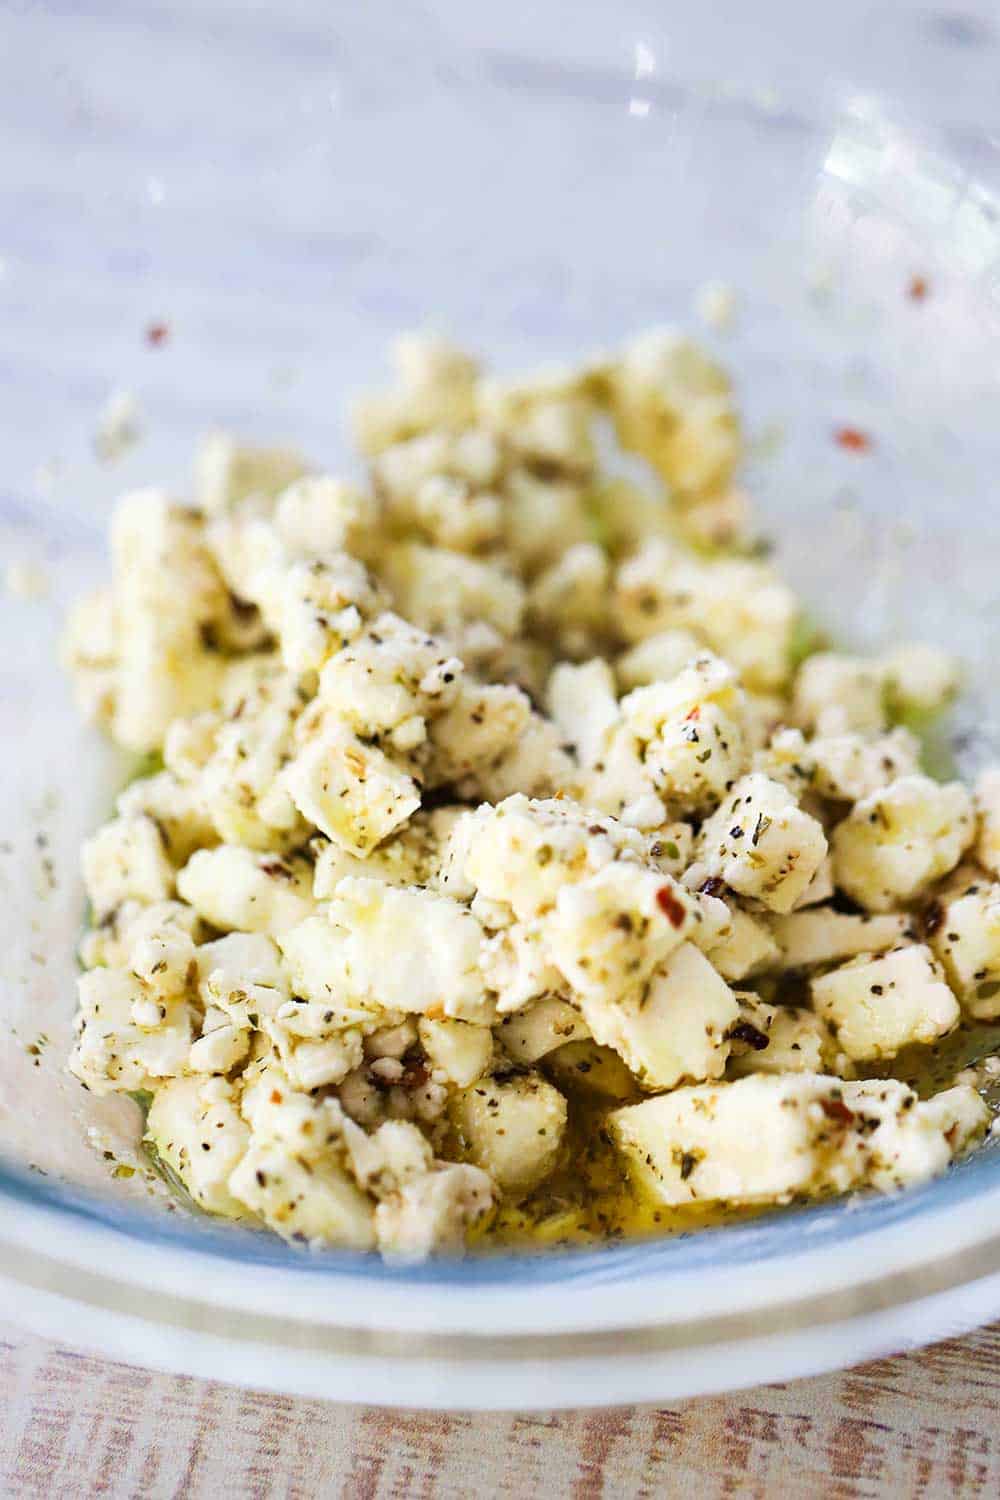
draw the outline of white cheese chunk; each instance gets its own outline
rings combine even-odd
[[[178,892],[203,919],[223,931],[238,931],[278,936],[301,921],[313,908],[311,889],[312,869],[304,859],[285,859],[276,854],[261,854],[241,846],[222,845],[217,848],[197,851],[179,873],[177,879]]]
[[[562,1095],[539,1075],[532,1073],[483,1078],[456,1098],[451,1107],[451,1118],[472,1161],[489,1173],[505,1193],[525,1193],[549,1176],[557,1164],[567,1121],[567,1104]]]
[[[696,851],[698,870],[721,879],[738,894],[757,899],[774,912],[789,912],[808,887],[827,854],[827,842],[820,823],[797,806],[795,799],[785,786],[759,773],[751,773],[734,784],[719,808],[702,826]]]
[[[895,1080],[847,1082],[819,1074],[756,1075],[729,1083],[681,1088],[611,1114],[608,1127],[636,1177],[653,1195],[669,1205],[696,1201],[769,1202],[869,1185],[887,1191],[934,1176],[987,1126],[988,1110],[971,1088],[957,1088],[924,1103],[905,1085]]]
[[[975,825],[971,796],[959,782],[940,784],[920,775],[909,775],[857,803],[850,814],[833,832],[832,845],[837,885],[869,911],[883,912],[919,896],[932,882],[951,871],[975,837]]]
[[[619,1053],[635,1076],[650,1089],[672,1088],[684,1078],[699,1080],[722,1076],[729,1053],[728,1030],[740,1013],[733,992],[696,946],[686,942],[676,950],[641,989],[630,991],[613,1002],[589,995],[580,995],[581,1010],[595,1040]]]
[[[812,981],[813,1007],[835,1028],[840,1044],[852,1059],[865,1060],[894,1056],[903,1047],[913,1043],[931,1043],[954,1028],[960,1017],[958,1004],[940,974],[929,948],[914,944],[877,957],[861,956]]]

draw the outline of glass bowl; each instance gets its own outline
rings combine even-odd
[[[138,1112],[127,1099],[94,1100],[65,1075],[82,899],[76,867],[79,841],[105,814],[123,768],[97,736],[80,725],[55,659],[65,604],[104,575],[109,504],[121,489],[161,480],[184,492],[193,442],[209,425],[296,443],[331,469],[350,465],[343,412],[349,394],[383,380],[386,344],[399,330],[432,324],[511,369],[612,344],[652,323],[675,322],[697,330],[736,372],[751,438],[746,478],[784,569],[837,637],[862,644],[903,636],[946,642],[964,658],[968,687],[952,731],[958,763],[970,770],[996,751],[999,700],[992,653],[1000,590],[998,355],[1000,341],[999,151],[953,72],[957,46],[975,79],[990,34],[945,27],[906,37],[895,91],[878,87],[877,53],[893,53],[893,21],[830,66],[789,54],[781,5],[755,6],[765,40],[692,20],[685,52],[637,6],[581,14],[557,37],[552,15],[490,33],[483,14],[440,3],[419,15],[380,4],[335,17],[320,5],[245,9],[219,1],[96,15],[61,6],[9,7],[0,76],[8,106],[0,188],[6,209],[0,255],[5,433],[0,529],[6,568],[0,698],[4,705],[0,1037],[0,1284],[9,1313],[46,1334],[99,1346],[132,1360],[313,1394],[423,1405],[545,1406],[673,1397],[819,1369],[950,1332],[1000,1313],[1000,1154],[988,1147],[937,1182],[898,1198],[841,1202],[677,1240],[399,1268],[344,1253],[311,1254],[180,1211],[137,1154]],[[99,414],[113,389],[136,392],[145,440],[112,466],[94,452]],[[735,287],[739,314],[730,332],[698,325],[699,288],[709,280]],[[932,107],[940,79],[959,90],[949,129]],[[834,441],[845,426],[871,438],[862,453]]]

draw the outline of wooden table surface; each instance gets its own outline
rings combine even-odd
[[[1000,1324],[970,1336],[835,1375],[664,1407],[498,1416],[387,1411],[278,1396],[131,1368],[43,1342],[0,1324],[0,1496],[12,1500],[88,1500],[95,1496],[212,1500],[310,1500],[314,1496],[344,1496],[354,1500],[441,1500],[445,1497],[593,1500],[597,1497],[734,1496],[845,1500],[849,1497],[1000,1497]]]

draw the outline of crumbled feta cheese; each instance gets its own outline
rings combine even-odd
[[[862,1069],[1000,1010],[1000,770],[984,771],[975,795],[919,774],[919,742],[902,726],[946,705],[956,688],[955,664],[934,644],[898,647],[868,659],[827,651],[805,657],[802,606],[776,570],[752,549],[748,494],[733,481],[742,446],[731,381],[709,356],[672,330],[655,330],[581,366],[497,380],[447,340],[422,335],[398,342],[395,389],[360,402],[354,418],[369,472],[356,482],[313,470],[297,453],[212,433],[198,454],[192,504],[151,489],[124,496],[113,515],[111,586],[72,611],[61,647],[81,709],[125,749],[163,756],[125,790],[81,857],[90,910],[70,1068],[94,1093],[150,1093],[147,1141],[198,1206],[308,1244],[348,1246],[406,1260],[463,1248],[470,1236],[571,1238],[632,1221],[594,1137],[615,1140],[654,1199],[759,1204],[871,1185],[886,1191],[937,1172],[985,1130],[985,1106],[964,1086],[922,1102],[900,1082],[854,1082]],[[121,402],[105,415],[108,455],[127,437],[131,414]]]

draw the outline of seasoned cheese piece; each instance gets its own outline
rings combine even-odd
[[[598,1001],[613,1000],[642,986],[661,962],[682,943],[694,924],[693,903],[687,892],[668,876],[625,861],[616,861],[579,883],[566,885],[558,893],[554,911],[543,920],[551,960],[579,996]]]
[[[949,981],[967,1014],[977,1020],[989,1020],[1000,1015],[1000,886],[981,877],[969,885],[965,892],[943,905],[939,902],[925,914],[925,925],[933,928],[929,941],[937,956],[943,964]],[[927,923],[926,916],[932,916],[932,923]]]
[[[740,428],[728,375],[695,344],[671,328],[647,331],[629,344],[611,370],[612,413],[621,445],[639,454],[656,468],[670,488],[689,498],[725,487],[731,478],[741,449]]]
[[[885,1191],[923,1181],[939,1172],[987,1127],[988,1109],[971,1088],[959,1086],[925,1103],[898,1080],[850,1082],[820,1074],[755,1075],[735,1082],[685,1087],[612,1113],[608,1128],[638,1181],[667,1205],[709,1200],[740,1203],[771,1202],[870,1185]]]
[[[125,901],[135,901],[148,904],[167,900],[174,890],[174,870],[167,856],[161,831],[152,817],[142,814],[121,816],[108,822],[85,842],[81,856],[83,881],[96,920],[100,921]]]
[[[632,1072],[648,1089],[672,1088],[683,1079],[703,1080],[722,1076],[729,1053],[728,1030],[738,1017],[738,1006],[732,991],[706,958],[691,942],[682,944],[639,991],[632,991],[613,1002],[583,994],[580,998],[581,1010],[595,1040],[618,1051]]]
[[[975,837],[975,824],[971,797],[959,782],[940,784],[920,775],[909,775],[857,803],[849,816],[834,829],[832,844],[837,885],[868,911],[883,912],[918,897],[932,882],[952,870]]]
[[[250,1145],[250,1131],[238,1108],[239,1086],[221,1078],[175,1078],[156,1089],[147,1117],[145,1138],[155,1149],[158,1157],[177,1175],[196,1204],[210,1212],[233,1218],[245,1217],[245,1206],[229,1192],[228,1180]]]
[[[75,1040],[69,1061],[70,1070],[97,1096],[116,1091],[141,1091],[184,1071],[192,1039],[192,1015],[186,999],[154,997],[137,977],[122,970],[95,968],[78,977],[78,1010],[75,1022]]]
[[[319,678],[319,704],[360,735],[391,735],[414,718],[423,722],[446,709],[457,698],[464,665],[439,642],[392,613],[382,613],[371,625],[325,664]]]
[[[222,675],[222,657],[212,648],[213,632],[229,607],[226,590],[207,550],[202,519],[155,489],[129,493],[118,503],[112,523],[115,666],[113,736],[119,744],[139,752],[158,748],[172,720],[211,705]]]
[[[549,997],[538,1000],[524,1009],[504,1017],[497,1031],[498,1038],[514,1062],[525,1064],[531,1064],[571,1041],[590,1037],[589,1027],[578,1009],[568,1002],[557,997]]]
[[[827,842],[820,823],[797,806],[795,799],[785,786],[759,773],[751,773],[734,784],[719,808],[702,826],[697,848],[697,871],[719,879],[739,894],[756,899],[776,913],[789,912],[808,887],[827,854]]]
[[[912,935],[910,918],[902,914],[857,915],[821,908],[794,912],[771,919],[771,931],[779,949],[776,967],[787,970],[812,968],[864,954],[874,954],[896,946],[908,935]]]
[[[861,956],[812,981],[812,997],[815,1010],[831,1023],[845,1052],[856,1061],[892,1057],[902,1048],[913,1043],[930,1044],[953,1029],[960,1019],[959,1007],[926,946],[914,944],[877,957]]]
[[[317,999],[404,1012],[416,1012],[483,1024],[493,1018],[480,969],[482,927],[469,911],[450,897],[423,890],[387,886],[375,879],[348,876],[340,882],[323,918],[318,918],[282,935],[280,942],[297,991]]]
[[[363,858],[407,819],[420,806],[420,796],[415,779],[376,746],[365,743],[347,729],[329,729],[307,742],[285,772],[286,785],[299,812],[343,850]]]
[[[277,936],[300,922],[313,908],[311,893],[312,867],[303,859],[286,859],[276,854],[259,854],[242,846],[222,845],[216,848],[197,851],[179,873],[177,879],[178,892],[203,919],[223,931],[239,931]]]
[[[701,642],[691,631],[676,628],[662,631],[646,637],[618,657],[614,664],[615,673],[621,687],[626,690],[672,679],[701,652]]]
[[[467,1088],[490,1069],[493,1053],[493,1037],[490,1027],[452,1019],[433,1019],[422,1015],[417,1024],[419,1038],[432,1067],[441,1070],[450,1082],[461,1088]]]
[[[978,777],[975,787],[975,805],[977,816],[977,838],[974,852],[980,864],[994,876],[1000,875],[1000,767],[988,767]]]
[[[278,1142],[253,1142],[229,1178],[229,1190],[234,1198],[284,1238],[360,1250],[370,1249],[374,1244],[373,1205],[336,1161],[327,1158],[310,1164]]]
[[[800,1007],[768,1005],[752,993],[737,994],[740,1015],[729,1031],[730,1054],[727,1076],[741,1077],[751,1073],[814,1073],[835,1072],[841,1076],[849,1076],[850,1063],[840,1051],[826,1022],[813,1012]]]
[[[794,687],[794,711],[797,722],[805,729],[822,736],[850,733],[877,734],[885,727],[884,678],[878,664],[864,659],[831,652],[819,652],[808,657],[799,668]]]
[[[549,709],[565,744],[571,748],[581,766],[589,769],[604,758],[609,733],[619,722],[620,716],[613,675],[610,667],[604,659],[596,658],[579,665],[564,662],[555,668],[548,685]]]
[[[779,945],[765,923],[735,906],[730,912],[726,930],[718,940],[709,944],[705,951],[712,965],[723,978],[732,983],[757,975],[773,967],[779,954]]]
[[[515,1194],[527,1192],[552,1173],[560,1153],[567,1120],[566,1100],[556,1089],[536,1073],[486,1077],[458,1096],[451,1107],[451,1119],[471,1160],[490,1174],[505,1193]]]
[[[715,806],[746,767],[747,760],[743,724],[744,696],[733,671],[717,657],[703,653],[671,680],[635,689],[621,703],[623,721],[640,742],[643,760],[658,794],[681,811],[699,812]]]
[[[480,808],[461,831],[465,878],[483,895],[509,904],[518,919],[530,918],[550,908],[563,885],[579,881],[623,855],[641,859],[648,849],[648,840],[609,817],[599,817],[562,800],[533,801],[517,793],[493,808]]]

